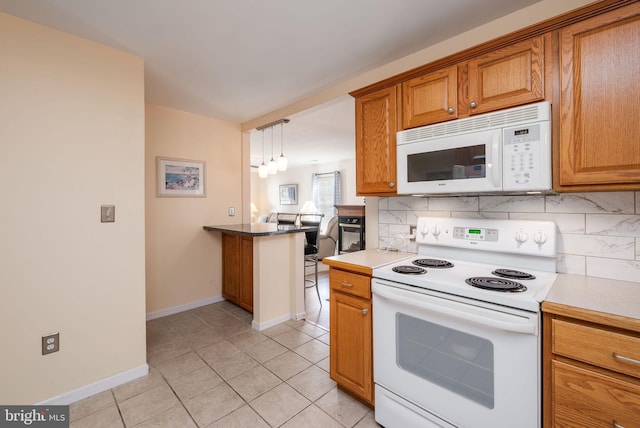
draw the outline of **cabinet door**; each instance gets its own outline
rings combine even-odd
[[[561,30],[561,100],[559,170],[559,184],[562,190],[597,190],[636,189],[640,187],[640,80],[637,75],[640,70],[640,4],[635,4],[572,25]],[[579,188],[571,187],[579,185],[601,185]]]
[[[224,298],[234,303],[238,303],[240,294],[241,268],[241,240],[239,235],[222,233],[222,255],[223,259],[222,264],[222,294]]]
[[[343,388],[353,393],[369,404],[373,404],[373,362],[371,301],[332,291],[330,301],[330,376]]]
[[[536,38],[517,43],[481,56],[468,62],[468,93],[470,114],[478,114],[537,101],[544,100],[544,58],[545,38],[550,41],[550,36],[541,36]]]
[[[393,86],[355,99],[356,113],[356,186],[358,195],[391,195],[396,194],[396,143],[397,121],[397,87]]]
[[[430,73],[410,80],[402,84],[402,96],[403,102],[402,107],[403,129],[440,122],[457,118],[457,65]]]
[[[552,366],[554,419],[554,426],[582,428],[589,427],[640,427],[640,387],[639,385],[559,361],[553,361]]]
[[[241,274],[241,279],[239,287],[239,305],[248,311],[253,312],[253,238],[250,236],[242,236],[241,241],[241,256],[240,264]]]

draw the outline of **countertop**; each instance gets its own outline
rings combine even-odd
[[[325,257],[322,262],[331,267],[339,268],[371,275],[373,269],[382,266],[395,262],[402,259],[415,256],[415,253],[377,251],[377,249],[369,249],[330,257]]]
[[[249,224],[215,225],[209,225],[203,226],[203,229],[209,231],[216,231],[226,233],[235,234],[258,237],[263,236],[281,235],[283,234],[298,233],[317,229],[314,227],[290,225],[279,225],[275,223],[251,223]]]
[[[560,273],[542,305],[543,311],[580,318],[586,320],[629,329],[640,332],[640,283]],[[391,252],[379,252],[375,249],[361,251],[323,258],[323,263],[330,266],[370,275],[373,269],[409,257],[414,257],[415,253]]]
[[[563,315],[571,316],[589,321],[598,322],[617,327],[629,328],[640,332],[640,283],[568,274],[559,274],[558,277],[542,305],[543,312],[548,312]]]

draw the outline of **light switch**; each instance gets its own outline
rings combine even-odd
[[[228,215],[231,216],[235,216],[235,208],[233,207],[229,207],[228,211]]]
[[[101,222],[115,222],[115,206],[113,205],[102,205],[101,208]]]

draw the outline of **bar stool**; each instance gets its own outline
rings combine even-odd
[[[286,213],[278,212],[276,216],[278,226],[279,225],[295,225],[300,214],[296,213]]]
[[[306,241],[304,251],[304,255],[305,283],[304,288],[306,289],[315,287],[320,304],[322,307],[322,301],[319,293],[318,284],[318,254],[319,250],[318,239],[320,225],[324,214],[309,214],[305,213],[299,215],[301,226],[310,227],[314,227],[314,229],[309,231],[305,231]],[[306,279],[306,269],[313,266],[315,279],[313,280]]]

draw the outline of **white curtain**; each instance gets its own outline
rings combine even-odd
[[[321,227],[321,233],[325,232],[328,221],[337,214],[337,210],[334,205],[341,203],[341,189],[340,170],[327,173],[316,173],[312,174],[312,200],[319,212],[324,214]]]

